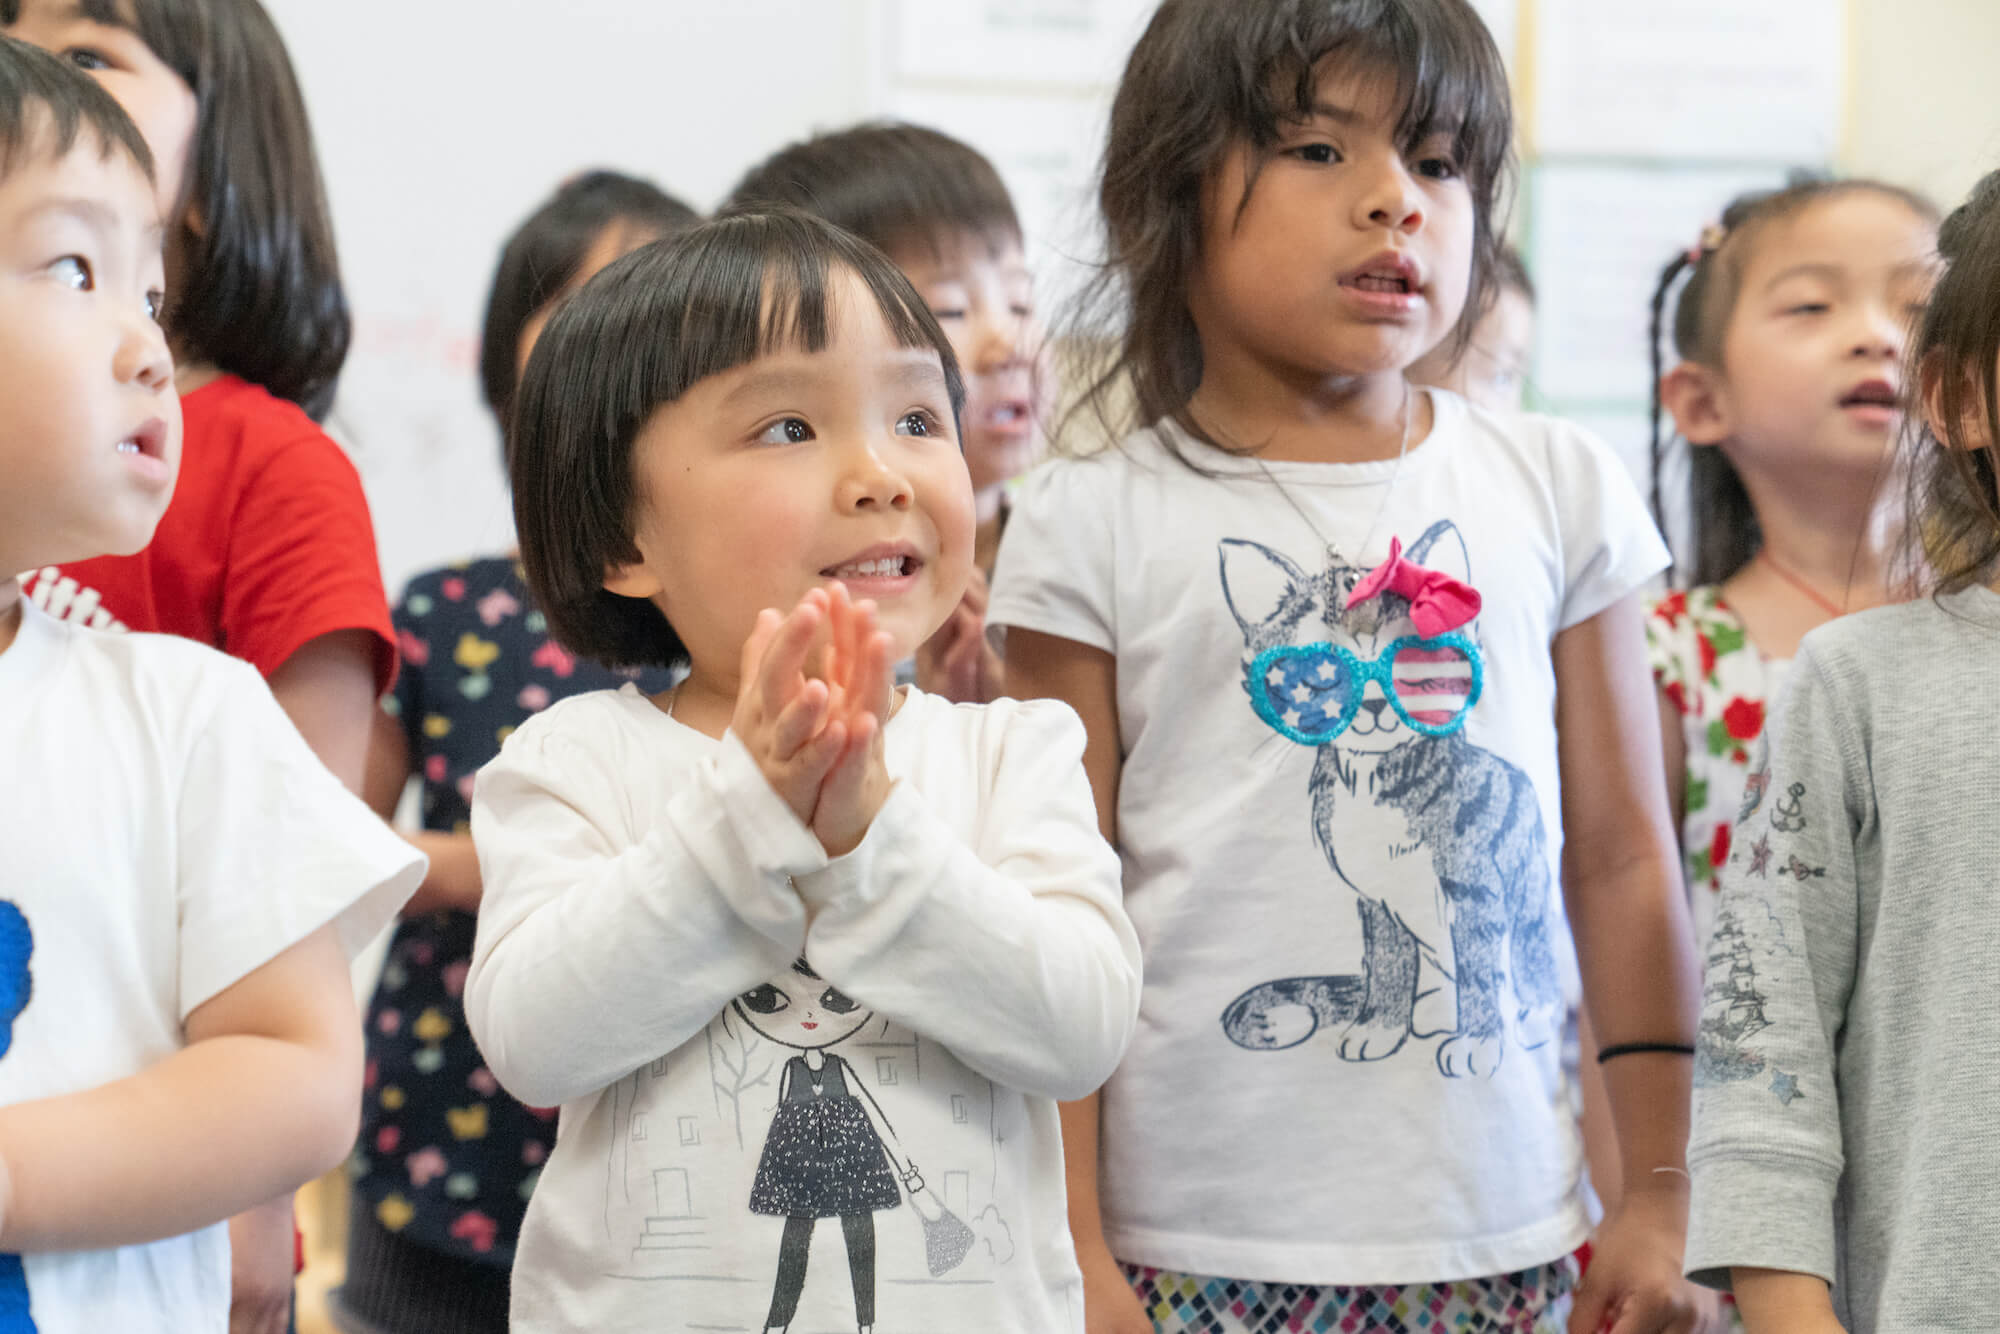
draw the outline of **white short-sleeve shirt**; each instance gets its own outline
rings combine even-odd
[[[197,1008],[324,925],[334,924],[351,957],[387,923],[421,880],[425,861],[322,767],[251,667],[196,643],[161,635],[100,632],[58,622],[26,603],[19,633],[0,661],[0,856],[0,1106],[87,1090],[137,1073],[183,1047],[183,1023]],[[230,1283],[227,1226],[219,1223],[182,1237],[107,1250],[0,1257],[0,1310],[9,1310],[23,1280],[39,1334],[186,1334],[227,1329]]]
[[[1001,551],[988,621],[1065,638],[1114,654],[1122,765],[1117,811],[1127,908],[1142,938],[1146,975],[1137,1040],[1103,1095],[1103,1214],[1115,1255],[1168,1270],[1274,1281],[1372,1285],[1493,1275],[1551,1261],[1577,1245],[1587,1226],[1576,1192],[1581,1152],[1558,1061],[1558,1034],[1576,973],[1557,880],[1562,839],[1551,640],[1636,590],[1665,564],[1665,550],[1618,460],[1588,434],[1543,416],[1494,416],[1434,390],[1435,427],[1400,463],[1259,463],[1175,437],[1204,477],[1144,430],[1112,451],[1046,466],[1026,483]],[[1392,594],[1347,607],[1356,583],[1386,558],[1393,537],[1411,562],[1475,587],[1484,603],[1474,620],[1428,640],[1418,633],[1409,599]]]

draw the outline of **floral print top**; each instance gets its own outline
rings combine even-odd
[[[351,1165],[356,1188],[385,1228],[410,1242],[459,1258],[508,1269],[529,1194],[554,1140],[555,1110],[524,1108],[499,1089],[466,1027],[461,998],[474,942],[475,915],[448,911],[403,920],[397,927],[367,1019],[367,1056],[361,1137]],[[434,571],[413,578],[392,617],[403,668],[385,707],[400,720],[422,788],[422,828],[444,833],[467,833],[474,776],[522,721],[560,698],[633,680],[652,693],[673,683],[667,672],[616,673],[571,655],[550,638],[515,561],[504,556]]]
[[[1737,613],[1724,601],[1717,585],[1667,593],[1650,604],[1645,622],[1652,670],[1660,691],[1682,717],[1686,759],[1685,805],[1680,834],[1696,939],[1705,945],[1713,928],[1722,867],[1727,863],[1732,830],[1749,776],[1750,757],[1791,661],[1767,659],[1751,641]]]

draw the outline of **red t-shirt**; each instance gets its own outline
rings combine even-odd
[[[51,615],[97,627],[170,633],[205,643],[248,662],[267,678],[309,641],[333,632],[360,628],[374,634],[377,693],[388,692],[396,667],[393,633],[369,514],[358,474],[344,452],[297,406],[235,376],[224,376],[183,397],[184,443],[177,488],[149,546],[133,557],[102,557],[34,571],[25,589]]]

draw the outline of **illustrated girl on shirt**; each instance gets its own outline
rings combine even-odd
[[[788,972],[738,997],[732,1011],[763,1037],[800,1053],[788,1059],[781,1076],[777,1104],[750,1194],[752,1212],[786,1218],[767,1329],[785,1330],[794,1316],[805,1281],[808,1250],[819,1219],[839,1216],[845,1238],[858,1327],[865,1333],[875,1322],[875,1213],[900,1206],[897,1180],[930,1206],[926,1218],[940,1217],[935,1202],[925,1198],[922,1177],[899,1143],[883,1111],[848,1061],[829,1050],[861,1031],[875,1014],[822,979],[801,957]]]

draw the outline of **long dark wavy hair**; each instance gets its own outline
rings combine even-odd
[[[1910,353],[1911,383],[1919,385],[1929,411],[1909,414],[1905,437],[1909,444],[1910,544],[1921,579],[1943,594],[2000,578],[2000,374],[2000,170],[1986,176],[1940,228],[1939,251],[1948,266],[1933,291]]]
[[[1193,419],[1189,404],[1202,376],[1202,350],[1187,296],[1202,248],[1203,187],[1239,144],[1260,156],[1273,148],[1284,124],[1311,116],[1318,79],[1330,59],[1395,75],[1399,105],[1397,135],[1407,150],[1438,133],[1448,134],[1473,198],[1475,226],[1471,286],[1451,344],[1457,354],[1497,295],[1498,210],[1511,176],[1512,111],[1505,70],[1489,32],[1465,0],[1164,0],[1130,55],[1112,106],[1097,195],[1106,231],[1104,261],[1072,317],[1071,346],[1104,349],[1065,425],[1089,413],[1110,440],[1165,421],[1218,448]],[[1169,438],[1166,447],[1194,467]]]
[[[1939,213],[1930,201],[1911,191],[1879,181],[1796,175],[1782,187],[1739,195],[1728,204],[1715,228],[1690,250],[1675,254],[1661,271],[1650,300],[1649,342],[1652,377],[1650,400],[1651,508],[1664,531],[1670,522],[1663,494],[1663,465],[1676,434],[1666,427],[1660,388],[1666,371],[1664,331],[1669,300],[1679,282],[1679,297],[1672,302],[1672,350],[1678,359],[1721,370],[1725,337],[1741,291],[1742,277],[1764,231],[1826,201],[1859,192],[1880,194],[1907,204],[1917,215],[1935,222]],[[1751,561],[1763,547],[1761,529],[1751,498],[1736,468],[1719,448],[1689,449],[1687,511],[1692,559],[1688,568],[1670,567],[1669,582],[1711,585],[1725,582]]]

